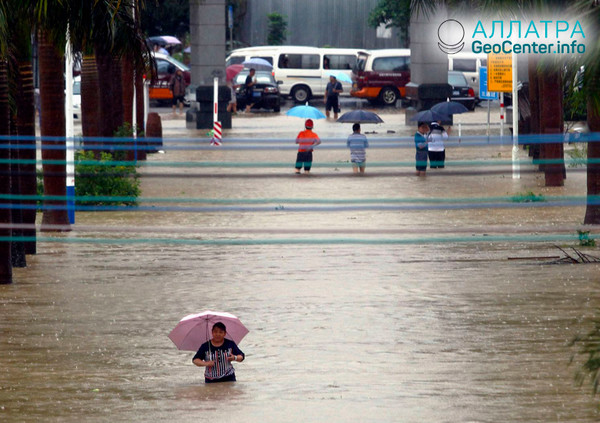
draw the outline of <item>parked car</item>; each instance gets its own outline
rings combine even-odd
[[[394,105],[398,99],[404,98],[406,93],[405,86],[410,80],[410,50],[406,49],[384,49],[378,50],[359,51],[357,62],[352,73],[353,84],[351,95],[358,98],[363,98],[372,103],[380,103],[384,105]]]
[[[448,84],[452,86],[452,95],[451,100],[463,104],[466,108],[470,110],[474,110],[475,106],[475,94],[473,89],[469,85],[466,78],[462,72],[456,71],[448,71]]]
[[[152,56],[156,64],[157,74],[156,80],[150,85],[149,94],[150,100],[162,102],[171,102],[173,97],[169,87],[169,81],[177,69],[182,70],[186,84],[189,85],[191,81],[191,77],[190,68],[186,65],[168,55],[159,53],[153,53]]]
[[[256,83],[253,87],[253,94],[254,104],[253,109],[271,109],[275,112],[279,112],[281,99],[278,83],[270,72],[264,71],[257,71],[255,75]],[[245,82],[250,70],[244,69],[235,77],[233,83],[240,86],[236,91],[237,105],[240,110],[246,106],[246,97],[244,87]]]
[[[318,98],[324,95],[332,71],[338,74],[342,73],[351,77],[352,71],[356,64],[358,49],[322,48],[303,46],[286,46],[266,46],[243,48],[232,51],[226,60],[226,67],[235,64],[240,64],[247,60],[254,58],[264,59],[273,66],[273,75],[279,83],[280,94],[285,97],[289,96],[297,103],[304,104],[312,98]],[[342,96],[349,95],[351,84],[341,80],[343,88]]]
[[[448,55],[449,65],[448,71],[458,71],[463,73],[469,84],[474,91],[476,104],[480,102],[479,95],[479,72],[481,67],[487,67],[487,54],[481,54],[469,52],[460,52],[458,53]]]

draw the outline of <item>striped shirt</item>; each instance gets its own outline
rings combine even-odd
[[[366,136],[362,134],[358,133],[354,133],[348,136],[347,143],[347,147],[350,148],[352,162],[364,162],[366,159],[366,155],[365,148],[369,147],[368,141]]]
[[[232,375],[236,372],[230,361],[226,360],[229,354],[245,356],[243,352],[239,349],[235,343],[229,339],[225,339],[223,345],[216,347],[211,344],[209,345],[210,341],[203,344],[193,358],[192,361],[198,358],[204,361],[215,361],[215,365],[210,367],[206,367],[204,375],[206,379],[218,379]]]

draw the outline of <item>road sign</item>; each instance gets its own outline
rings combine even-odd
[[[512,92],[512,54],[488,54],[488,90],[495,92]]]
[[[482,100],[498,100],[498,92],[492,92],[488,91],[487,67],[480,67],[479,74],[479,98]]]

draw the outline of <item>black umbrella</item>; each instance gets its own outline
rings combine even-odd
[[[343,115],[338,118],[337,122],[344,123],[383,123],[383,120],[375,113],[359,109],[344,113]]]
[[[441,121],[445,121],[449,120],[449,116],[432,110],[424,110],[417,113],[410,118],[411,121],[426,122]]]
[[[451,102],[445,101],[447,102],[442,102],[435,105],[431,108],[432,111],[447,115],[459,114],[464,113],[470,111],[462,104],[458,102],[449,101]]]

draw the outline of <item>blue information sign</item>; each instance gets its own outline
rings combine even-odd
[[[498,100],[498,92],[490,92],[487,90],[488,86],[487,75],[487,67],[480,67],[479,74],[479,98],[482,100]]]

